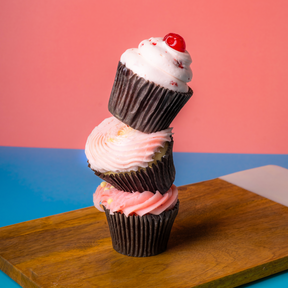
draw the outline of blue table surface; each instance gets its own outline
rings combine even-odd
[[[69,149],[26,148],[16,147],[0,147],[0,189],[1,193],[0,214],[0,227],[82,208],[93,205],[92,196],[96,188],[101,182],[87,166],[86,158],[83,150]],[[211,179],[239,171],[271,164],[277,165],[288,169],[288,155],[246,154],[196,153],[185,153],[175,152],[174,158],[176,173],[175,185],[179,186]],[[240,287],[264,288],[269,287],[288,287],[288,270]],[[0,288],[21,287],[0,270]]]

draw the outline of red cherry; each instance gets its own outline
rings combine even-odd
[[[176,50],[180,52],[185,52],[186,48],[186,45],[184,40],[180,35],[173,33],[168,33],[163,39],[163,41],[165,41],[167,45]]]

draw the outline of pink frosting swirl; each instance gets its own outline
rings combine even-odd
[[[93,199],[95,207],[99,210],[103,212],[101,205],[103,205],[110,210],[110,214],[113,215],[113,212],[120,212],[124,213],[127,217],[134,214],[141,216],[146,214],[150,214],[159,215],[164,211],[172,209],[176,205],[178,197],[178,191],[177,187],[173,184],[169,190],[162,196],[158,191],[155,194],[151,192],[147,191],[141,193],[139,192],[126,192],[120,191],[115,188],[108,183],[102,182],[98,187],[93,195]]]
[[[110,117],[101,122],[92,132],[89,136],[86,143],[85,150],[86,156],[90,164],[92,169],[103,173],[111,171],[114,172],[122,172],[137,171],[139,167],[146,168],[149,162],[153,161],[155,153],[159,152],[161,147],[164,147],[166,141],[171,142],[172,128],[148,134],[134,129],[123,123],[114,117]]]

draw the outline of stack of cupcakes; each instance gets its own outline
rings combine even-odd
[[[113,248],[119,253],[130,256],[140,257],[158,255],[166,250],[171,229],[179,208],[178,192],[177,187],[173,184],[175,177],[175,170],[172,151],[173,145],[172,130],[169,126],[180,110],[191,97],[193,92],[186,83],[192,80],[192,73],[190,66],[192,60],[186,49],[184,39],[177,34],[171,33],[162,38],[151,38],[140,43],[138,48],[129,49],[121,56],[110,98],[108,108],[113,116],[106,119],[92,131],[87,140],[85,151],[88,161],[88,165],[103,181],[94,194],[94,205],[101,211],[105,211],[112,239]]]

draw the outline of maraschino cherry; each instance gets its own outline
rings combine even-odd
[[[167,45],[176,50],[180,52],[185,52],[186,48],[186,45],[184,39],[179,35],[174,33],[170,33],[165,36],[164,35],[163,41],[165,41]]]

